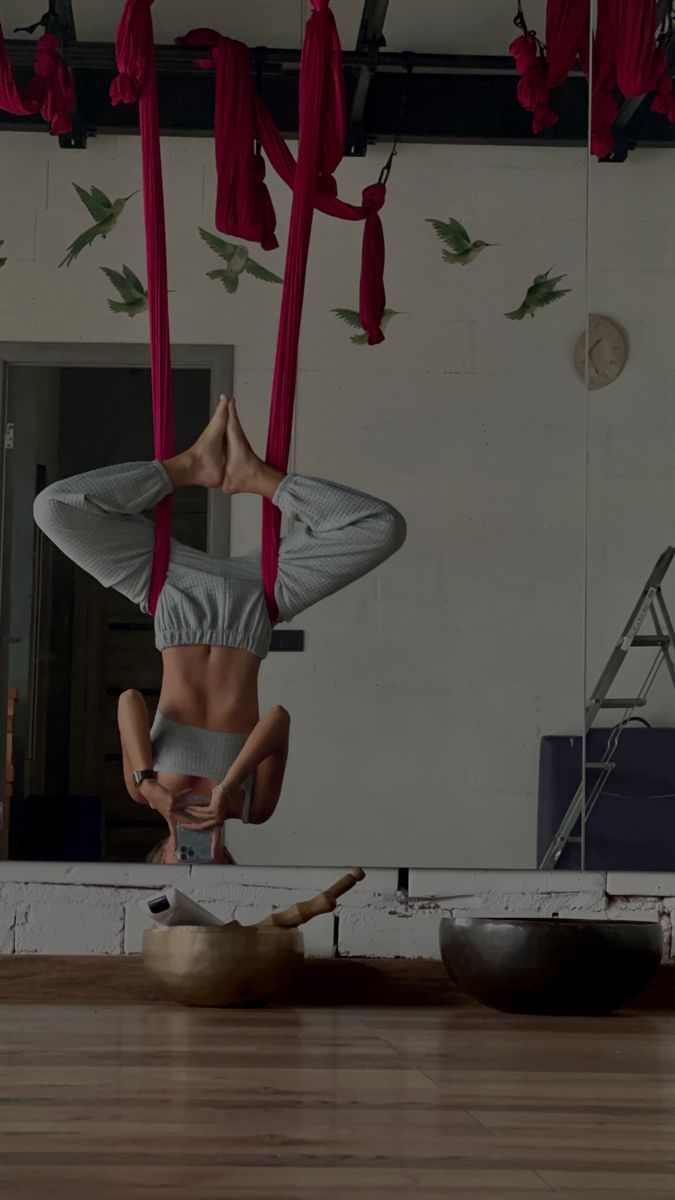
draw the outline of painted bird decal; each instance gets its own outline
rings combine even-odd
[[[7,257],[0,257],[0,269],[5,265],[7,261]],[[0,239],[0,248],[5,244],[4,239]]]
[[[335,314],[343,321],[351,327],[359,331],[351,337],[352,343],[359,345],[364,345],[368,343],[368,335],[363,329],[358,311],[344,308],[336,308],[331,310]],[[403,315],[395,310],[385,308],[381,324],[381,328],[383,333],[392,318],[396,315]]]
[[[70,266],[83,250],[99,236],[105,238],[114,228],[128,201],[138,193],[112,201],[99,189],[93,185],[88,192],[76,184],[72,185],[96,223],[87,229],[73,241],[59,266]]]
[[[238,290],[240,276],[245,272],[260,280],[273,283],[283,283],[282,279],[250,258],[247,246],[228,242],[200,227],[199,233],[204,242],[228,265],[224,268],[215,269],[206,273],[208,278],[220,281],[229,294],[233,294]]]
[[[509,320],[523,320],[526,315],[533,317],[538,309],[547,306],[569,293],[572,289],[559,289],[555,286],[567,276],[563,274],[556,277],[550,277],[551,267],[545,272],[536,276],[528,289],[524,300],[518,308],[504,314]]]
[[[100,268],[119,293],[121,300],[108,300],[109,309],[116,313],[125,313],[129,316],[133,317],[145,311],[148,306],[148,298],[146,289],[138,278],[128,266],[123,265],[122,273],[106,267]]]
[[[487,248],[497,244],[489,243],[482,240],[472,241],[466,229],[458,219],[451,218],[446,222],[431,218],[426,219],[431,224],[439,238],[446,246],[442,253],[443,260],[447,263],[453,264],[466,265],[473,261]]]

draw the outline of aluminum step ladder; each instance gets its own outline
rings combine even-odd
[[[675,547],[668,547],[659,558],[644,586],[639,598],[585,707],[585,736],[600,711],[619,710],[624,714],[618,724],[612,729],[602,758],[597,762],[585,761],[582,780],[564,816],[552,841],[538,865],[541,871],[555,868],[567,844],[580,844],[582,849],[582,868],[585,827],[600,795],[615,766],[612,760],[625,725],[646,702],[649,691],[661,667],[665,662],[675,689],[675,628],[662,594],[661,585],[675,557]],[[637,696],[628,697],[609,697],[609,692],[630,651],[635,648],[655,649],[656,653]],[[651,619],[654,633],[642,634],[642,626],[647,618]]]

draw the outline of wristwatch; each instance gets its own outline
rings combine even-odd
[[[133,778],[134,786],[138,788],[146,780],[157,780],[157,771],[153,769],[144,769],[142,770],[133,772]]]

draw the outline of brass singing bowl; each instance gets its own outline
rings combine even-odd
[[[249,1006],[261,1004],[283,994],[295,980],[303,961],[304,949],[302,934],[296,929],[266,928],[262,929],[195,926],[177,926],[165,929],[153,928],[145,931],[143,941],[143,962],[149,978],[164,998],[186,1005],[209,1006]]]

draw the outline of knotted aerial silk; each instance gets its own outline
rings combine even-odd
[[[162,460],[172,457],[175,453],[172,389],[166,243],[156,66],[151,10],[152,0],[127,0],[117,31],[116,57],[119,74],[110,87],[112,104],[138,102],[141,145],[151,363],[151,387],[155,458]],[[154,614],[168,571],[170,548],[172,497],[170,493],[157,507],[155,524],[153,561],[149,597],[149,610]]]
[[[274,468],[286,472],[289,458],[297,373],[300,328],[310,236],[315,208],[343,219],[364,221],[359,303],[361,323],[371,345],[382,341],[384,242],[379,214],[386,195],[383,181],[364,189],[361,206],[347,204],[338,197],[334,173],[343,155],[345,140],[345,114],[341,50],[335,22],[327,0],[312,0],[312,13],[307,23],[300,65],[299,107],[300,115],[297,163],[254,87],[248,48],[211,30],[199,29],[176,41],[209,50],[209,57],[198,59],[198,65],[216,72],[215,141],[217,175],[216,226],[220,231],[270,249],[277,247],[275,211],[265,182],[264,150],[271,164],[293,191],[265,459]],[[174,453],[172,415],[165,241],[155,63],[151,11],[152,0],[127,0],[115,43],[120,74],[111,87],[112,103],[139,101],[148,275],[155,455],[164,458]],[[267,498],[263,502],[262,567],[266,601],[272,621],[279,617],[274,594],[278,565],[281,513]],[[170,499],[158,508],[149,606],[154,613],[168,567],[170,540]]]
[[[346,220],[364,220],[359,306],[361,324],[372,346],[384,340],[380,326],[384,309],[384,241],[379,213],[386,196],[382,181],[363,189],[361,206],[347,204],[338,197],[334,173],[344,153],[345,119],[341,49],[335,24],[327,0],[313,0],[313,11],[307,25],[300,66],[300,133],[297,163],[253,84],[249,48],[208,29],[196,29],[176,41],[181,45],[211,48],[211,58],[197,60],[199,66],[216,71],[215,143],[217,175],[216,227],[225,234],[256,242],[265,250],[277,246],[276,217],[266,183],[261,147],[279,175],[293,191],[293,196],[271,400],[266,457],[268,464],[284,472],[288,466],[297,372],[298,347],[309,243],[314,209]],[[263,580],[268,608],[273,621],[278,614],[274,595],[279,547],[281,514],[270,501],[263,501]]]
[[[40,115],[48,123],[53,134],[66,134],[72,129],[72,114],[75,108],[75,91],[71,73],[61,56],[60,41],[56,35],[46,32],[36,43],[33,78],[24,86],[16,85],[8,54],[3,32],[0,25],[0,109],[18,116]]]
[[[613,123],[619,110],[619,93],[628,100],[655,92],[651,107],[675,123],[675,97],[665,55],[657,43],[657,9],[654,0],[598,0],[596,28],[594,32],[590,140],[592,153],[602,159],[614,151]],[[519,73],[518,98],[521,105],[533,114],[533,133],[539,133],[555,124],[559,117],[550,103],[552,90],[564,81],[577,61],[589,76],[590,0],[547,0],[545,48],[538,43],[532,31],[525,30],[509,47]]]

